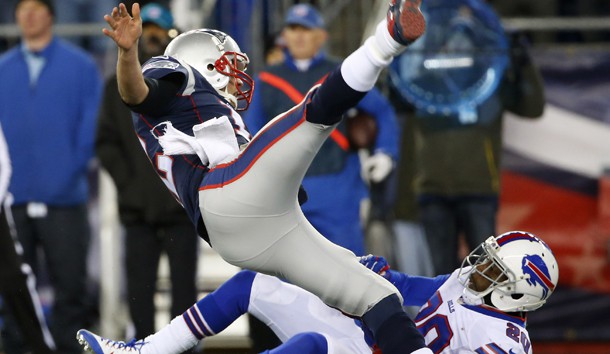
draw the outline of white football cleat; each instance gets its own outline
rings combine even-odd
[[[101,337],[87,330],[82,329],[77,332],[77,339],[86,351],[97,354],[119,354],[123,353],[136,354],[142,354],[141,349],[147,343],[143,340],[133,340],[127,343],[120,341],[115,341]]]

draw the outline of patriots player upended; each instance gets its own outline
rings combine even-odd
[[[421,307],[415,320],[419,330],[425,337],[427,346],[436,354],[465,353],[488,354],[493,353],[532,354],[532,347],[526,327],[526,313],[542,306],[553,292],[558,280],[558,266],[552,251],[542,240],[529,232],[513,231],[494,237],[490,237],[466,258],[461,267],[450,274],[432,278],[412,276],[391,270],[383,258],[372,256],[361,257],[361,263],[383,276],[398,288],[405,299],[404,305]],[[314,295],[295,286],[285,283],[274,277],[250,271],[241,271],[214,292],[203,298],[162,330],[142,340],[128,344],[103,338],[85,330],[79,332],[81,342],[98,354],[131,352],[177,354],[193,346],[201,339],[219,333],[245,312],[249,312],[271,327],[284,344],[270,353],[330,353],[369,354],[375,351],[375,344],[358,322],[325,305]],[[171,341],[170,333],[175,321],[194,322],[190,335],[180,342]],[[302,343],[310,343],[311,347],[304,347]]]
[[[203,29],[188,31],[175,38],[168,46],[164,56],[153,58],[140,67],[137,45],[142,30],[139,4],[132,5],[132,17],[122,3],[104,18],[110,27],[103,30],[104,34],[113,39],[118,47],[117,78],[121,97],[132,110],[135,130],[156,171],[186,210],[201,236],[227,261],[236,266],[280,277],[315,294],[327,304],[348,314],[362,319],[385,354],[427,353],[424,340],[401,306],[402,299],[396,288],[359,264],[353,253],[330,242],[317,232],[305,218],[298,204],[297,197],[302,179],[316,153],[348,108],[353,107],[374,85],[382,69],[425,31],[425,20],[419,9],[421,0],[391,0],[387,18],[377,25],[375,34],[331,72],[325,82],[312,88],[301,103],[273,119],[252,138],[237,111],[247,108],[254,88],[252,79],[244,72],[250,60],[232,38],[219,30]]]

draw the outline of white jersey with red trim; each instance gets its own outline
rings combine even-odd
[[[495,354],[507,353],[514,354],[522,353],[531,354],[532,350],[528,332],[525,327],[526,322],[525,318],[508,314],[491,307],[484,305],[475,306],[464,303],[462,296],[464,288],[458,279],[459,270],[455,270],[451,275],[420,310],[415,321],[418,328],[424,335],[428,347],[436,354],[462,353]]]

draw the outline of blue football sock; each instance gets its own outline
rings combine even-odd
[[[200,340],[206,337],[217,334],[226,328],[243,314],[247,313],[252,285],[256,272],[245,270],[239,272],[217,289],[200,300],[182,315],[185,320],[192,333]]]

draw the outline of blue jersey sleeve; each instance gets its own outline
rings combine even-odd
[[[451,275],[442,275],[432,278],[429,277],[413,276],[407,274],[394,271],[392,271],[391,281],[397,288],[403,297],[405,306],[423,306],[428,300],[449,277]]]

